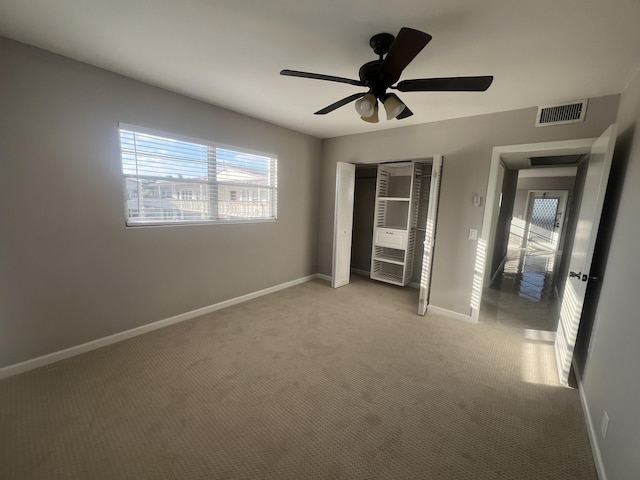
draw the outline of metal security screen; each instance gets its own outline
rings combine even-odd
[[[528,237],[528,242],[542,246],[553,246],[555,241],[554,233],[556,222],[556,216],[559,202],[559,198],[534,198]]]
[[[124,128],[121,124],[120,135],[127,225],[136,225],[241,221],[275,219],[277,208],[277,160],[274,156],[258,154],[215,145],[167,137],[137,130],[133,127]]]

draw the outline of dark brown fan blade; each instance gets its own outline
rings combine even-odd
[[[358,80],[349,79],[347,78],[327,75],[305,72],[284,69],[279,73],[284,76],[289,76],[322,80],[349,84],[357,86],[364,86],[364,83]]]
[[[314,113],[314,114],[319,115],[323,115],[331,112],[338,108],[339,108],[365,95],[367,92],[362,92],[351,95],[336,102]]]
[[[393,96],[394,97],[400,102],[405,105],[405,107],[402,111],[401,113],[396,116],[396,119],[401,119],[409,117],[413,115],[413,113],[406,105],[406,103],[401,100],[396,94],[392,93],[391,93],[387,95],[389,96]]]
[[[415,57],[429,42],[433,38],[428,34],[411,28],[403,27],[396,37],[388,53],[383,61],[380,71],[381,76],[392,85],[399,79],[402,72],[406,67]]]
[[[475,76],[471,77],[459,77],[439,78],[421,79],[405,80],[400,82],[395,88],[402,92],[431,91],[486,91],[492,83],[494,76]]]
[[[405,107],[401,113],[395,118],[398,120],[400,120],[409,117],[413,115],[413,113],[409,108],[405,106]]]

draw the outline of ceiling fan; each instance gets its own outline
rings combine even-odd
[[[370,40],[370,46],[379,59],[365,63],[359,70],[359,80],[327,75],[285,69],[280,72],[280,75],[315,79],[343,83],[361,87],[368,87],[368,91],[354,94],[340,100],[316,112],[315,115],[324,115],[354,101],[356,110],[365,122],[378,123],[378,99],[382,102],[389,120],[394,118],[401,119],[411,116],[413,112],[405,105],[395,93],[387,93],[388,89],[404,92],[449,91],[486,91],[493,81],[493,76],[481,76],[434,78],[404,80],[394,85],[399,79],[403,70],[432,39],[431,35],[411,28],[403,27],[396,37],[388,33],[375,34]]]

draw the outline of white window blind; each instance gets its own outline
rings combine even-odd
[[[277,158],[273,155],[251,152],[237,148],[179,138],[170,138],[162,134],[149,133],[149,130],[120,124],[121,155],[123,172],[127,225],[154,225],[186,223],[249,221],[277,219]]]

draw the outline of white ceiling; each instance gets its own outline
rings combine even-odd
[[[8,37],[242,113],[323,138],[610,94],[620,93],[640,65],[640,0],[480,0],[401,0],[397,2],[367,0],[0,0],[0,34]],[[357,78],[359,66],[376,58],[367,43],[371,35],[381,32],[396,33],[404,25],[430,33],[434,38],[403,73],[401,79],[466,75],[495,75],[494,83],[486,93],[404,93],[400,95],[416,115],[404,120],[382,121],[375,125],[361,121],[350,104],[324,116],[315,116],[312,112],[360,90],[350,85],[279,76],[283,68]]]

